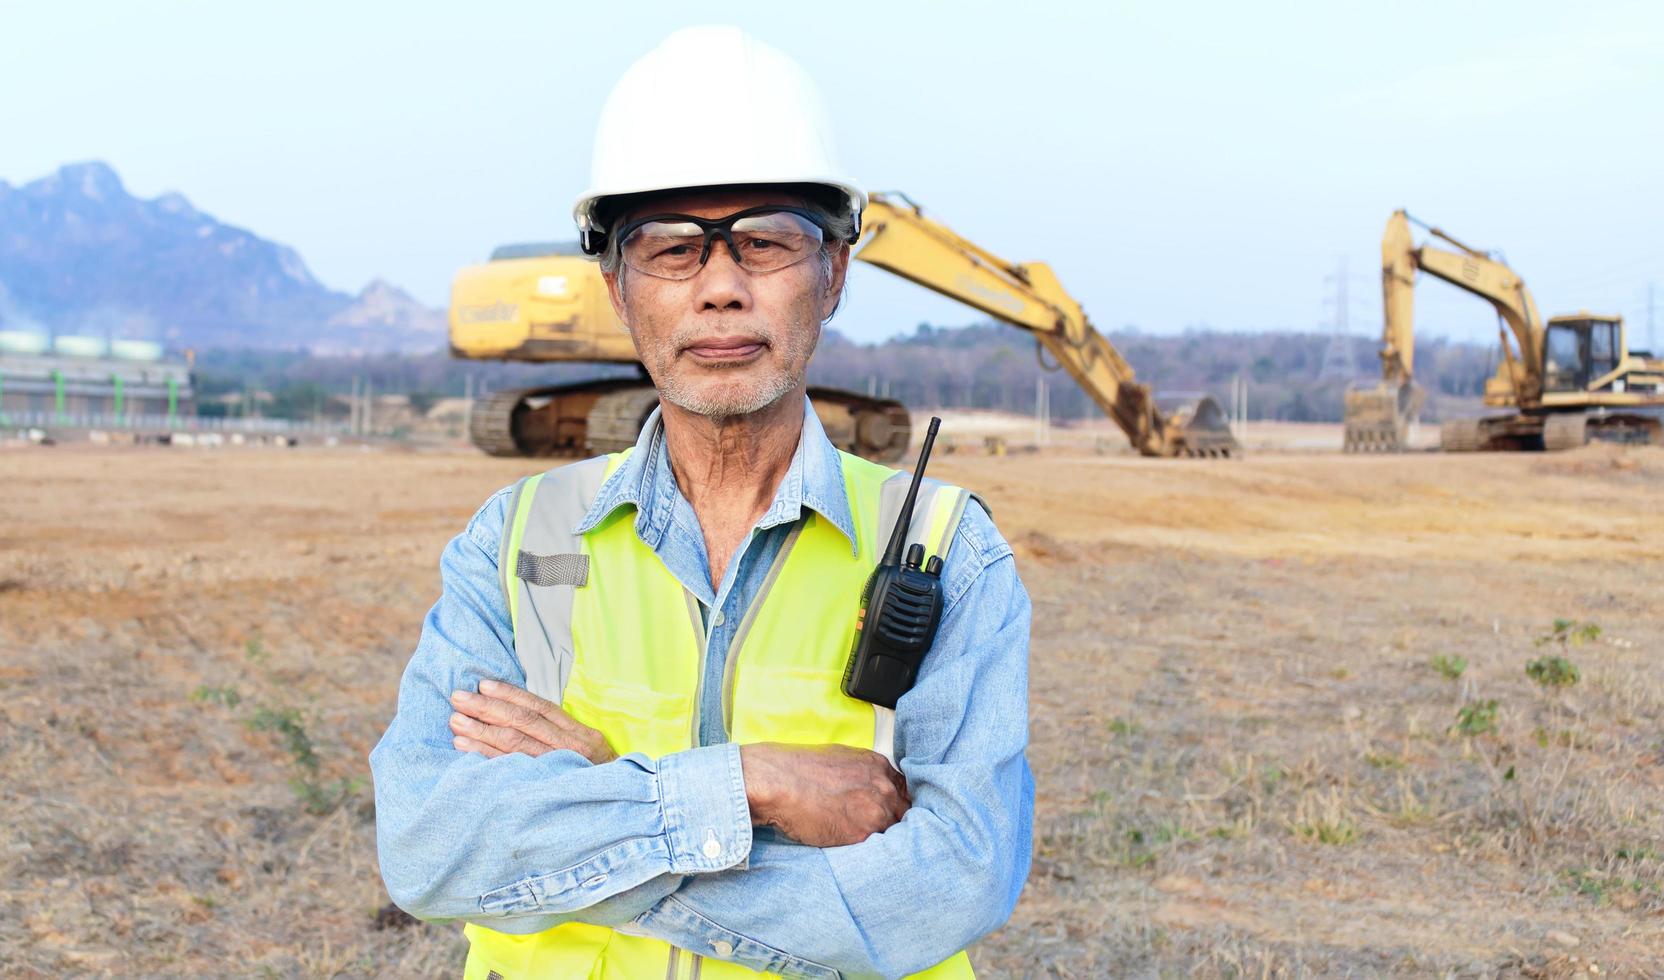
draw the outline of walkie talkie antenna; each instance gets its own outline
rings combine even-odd
[[[881,563],[883,565],[899,565],[907,529],[911,523],[917,494],[941,421],[940,417],[932,417],[922,446],[920,456],[913,473],[910,486]]]

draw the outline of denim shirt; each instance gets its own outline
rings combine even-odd
[[[401,682],[396,716],[370,758],[375,784],[379,864],[391,898],[420,919],[472,921],[506,933],[531,933],[576,920],[658,938],[684,949],[772,973],[803,976],[896,976],[929,968],[1007,921],[1029,867],[1034,787],[1027,761],[1027,651],[1031,610],[1009,547],[980,507],[967,507],[943,567],[946,601],[939,634],[914,687],[896,705],[895,755],[914,802],[901,822],[859,844],[815,849],[751,824],[738,746],[727,740],[720,704],[729,643],[791,527],[811,509],[854,540],[840,457],[806,402],[802,438],[774,499],[712,589],[708,557],[695,512],[676,486],[656,413],[644,429],[633,455],[606,480],[580,531],[624,505],[635,507],[637,535],[702,605],[709,640],[698,746],[654,759],[635,753],[598,766],[570,750],[486,759],[451,746],[449,695],[491,677],[525,687],[496,561],[511,487],[492,495],[440,557],[442,588]]]

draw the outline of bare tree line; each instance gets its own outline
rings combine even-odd
[[[1052,415],[1059,419],[1092,418],[1102,414],[1086,393],[1066,376],[1043,366],[1030,336],[991,322],[956,329],[921,325],[914,333],[877,344],[857,344],[834,333],[825,338],[809,372],[814,383],[889,396],[917,408],[969,408],[1016,412],[1033,412],[1037,378],[1049,379]],[[1345,389],[1351,381],[1368,381],[1379,376],[1371,342],[1352,338],[1352,377],[1319,378],[1330,335],[1281,331],[1261,333],[1189,332],[1177,335],[1151,335],[1128,330],[1109,337],[1135,369],[1137,379],[1153,387],[1159,398],[1188,398],[1203,394],[1223,397],[1239,376],[1248,385],[1250,417],[1303,421],[1339,421]],[[1436,421],[1441,408],[1473,409],[1493,362],[1485,347],[1433,338],[1418,342],[1417,374],[1431,394],[1429,418]]]
[[[1061,420],[1098,417],[1100,410],[1065,374],[1050,372],[1038,361],[1033,338],[1003,325],[986,323],[954,328],[920,325],[913,333],[878,343],[856,343],[832,330],[825,335],[809,371],[812,383],[889,396],[917,409],[965,408],[1032,413],[1037,379],[1048,379],[1052,417]],[[1239,376],[1248,387],[1250,418],[1298,421],[1339,421],[1346,378],[1319,379],[1329,334],[1280,331],[1260,333],[1193,332],[1152,336],[1131,329],[1109,334],[1144,383],[1153,386],[1159,398],[1223,397]],[[425,401],[463,395],[471,378],[475,393],[629,372],[629,367],[587,364],[522,364],[456,360],[446,353],[313,356],[305,351],[243,351],[206,351],[198,357],[198,388],[205,396],[258,389],[276,394],[280,404],[329,413],[332,397],[350,391],[355,378],[373,385],[376,392],[418,395]],[[1472,413],[1495,354],[1483,346],[1427,338],[1417,344],[1417,375],[1430,392],[1429,422],[1452,409]],[[1371,380],[1378,372],[1371,342],[1354,337],[1351,361],[1356,380]]]

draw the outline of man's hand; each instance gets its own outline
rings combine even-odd
[[[819,848],[859,843],[899,822],[912,803],[904,779],[881,754],[842,745],[791,745],[775,743],[744,744],[740,750],[746,790],[754,823],[772,826],[798,842]]]
[[[480,693],[456,690],[450,699],[455,711],[450,720],[454,746],[461,751],[478,753],[490,758],[518,752],[536,757],[550,751],[566,749],[577,752],[596,765],[618,758],[601,732],[575,721],[556,704],[514,686],[493,680],[480,682]]]

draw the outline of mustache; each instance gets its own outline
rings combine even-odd
[[[696,345],[701,341],[716,337],[731,338],[741,338],[747,343],[754,343],[767,347],[773,347],[773,341],[769,336],[753,328],[729,327],[717,323],[717,325],[695,325],[676,329],[668,339],[668,345],[671,349],[679,352]]]

